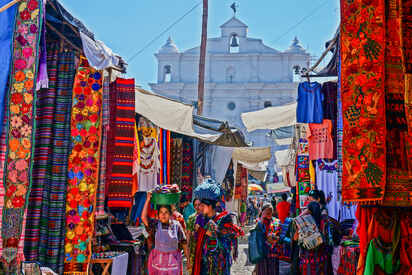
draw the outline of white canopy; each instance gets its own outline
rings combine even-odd
[[[261,129],[276,129],[282,127],[290,126],[296,124],[296,113],[297,103],[295,102],[293,103],[276,107],[270,107],[257,111],[253,112],[243,113],[241,115],[242,120],[248,132],[250,132]]]
[[[232,147],[241,147],[246,145],[238,130],[231,128],[224,128],[212,134],[203,134],[195,132],[193,125],[193,113],[194,109],[193,106],[169,99],[149,92],[142,89],[136,89],[135,106],[135,111],[146,118],[159,127],[173,132],[199,139],[201,141],[218,145]],[[208,121],[206,118],[202,118],[202,122]],[[215,123],[218,121],[211,121]]]

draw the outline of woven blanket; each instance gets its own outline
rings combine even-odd
[[[13,57],[9,82],[7,107],[9,105],[6,138],[8,144],[4,172],[5,197],[2,220],[3,256],[7,272],[15,273],[18,264],[16,260],[18,245],[21,238],[23,222],[27,198],[30,191],[31,184],[30,180],[33,133],[35,106],[35,95],[34,90],[37,71],[38,51],[41,29],[42,8],[36,0],[23,0],[19,2],[13,41]]]
[[[402,33],[403,55],[403,59],[405,63],[404,70],[405,68],[405,109],[407,121],[408,128],[407,143],[406,148],[407,152],[407,156],[409,167],[409,190],[412,190],[412,124],[412,0],[402,0]]]
[[[412,183],[409,177],[409,169],[407,151],[407,147],[410,140],[408,136],[408,126],[405,111],[405,80],[403,58],[402,54],[401,23],[401,0],[389,0],[386,6],[386,37],[385,60],[385,85],[386,107],[386,123],[387,133],[386,140],[387,152],[386,161],[387,173],[385,194],[383,204],[387,206],[412,206]]]
[[[89,67],[79,67],[75,79],[73,91],[73,95],[71,119],[71,137],[72,149],[69,157],[66,214],[65,262],[64,271],[70,273],[86,271],[90,257],[91,249],[91,240],[94,234],[95,209],[95,205],[100,155],[101,127],[102,87],[102,73]]]
[[[59,53],[59,44],[48,45],[49,51],[48,58],[48,74],[50,78],[48,89],[40,89],[37,94],[37,127],[35,135],[35,148],[33,158],[32,189],[29,199],[26,232],[25,252],[26,260],[37,261],[59,273],[63,273],[64,257],[64,246],[65,214],[68,160],[71,147],[70,136],[70,124],[73,84],[76,71],[75,64],[75,56],[73,52],[65,52]]]
[[[108,207],[132,207],[132,191],[133,179],[132,175],[133,161],[134,133],[135,113],[135,100],[134,102],[135,84],[134,79],[125,79],[117,78],[113,85],[113,89],[116,93],[115,127],[110,129],[112,130],[114,135],[114,139],[112,139],[114,152],[111,162],[111,170],[110,181],[108,187]]]
[[[341,0],[341,74],[342,84],[341,88],[343,119],[343,154],[342,195],[344,201],[354,202],[382,202],[385,188],[386,170],[386,121],[384,109],[385,103],[384,81],[385,77],[384,69],[385,27],[384,23],[385,15],[385,0],[368,1],[362,0]]]
[[[171,154],[171,162],[170,166],[171,168],[170,172],[171,176],[171,184],[177,184],[180,188],[181,189],[182,188],[181,184],[182,172],[182,167],[183,153],[182,142],[183,142],[182,138],[173,138],[171,144],[171,151],[170,156]]]
[[[102,130],[101,153],[99,173],[99,179],[97,192],[96,199],[96,216],[103,215],[105,214],[104,208],[105,198],[105,192],[107,179],[106,176],[106,165],[107,145],[109,128],[110,110],[109,112],[110,105],[109,101],[110,87],[110,79],[105,77],[103,84],[103,93],[102,116]]]
[[[193,140],[189,138],[185,137],[184,136],[182,143],[183,150],[182,161],[182,169],[181,188],[182,192],[186,192],[187,198],[191,200],[192,196],[193,176],[193,169],[194,165],[193,154]]]

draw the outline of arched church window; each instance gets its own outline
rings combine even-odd
[[[236,75],[236,71],[234,67],[233,66],[229,66],[226,70],[226,82],[230,83],[234,82],[235,76]]]
[[[232,35],[229,41],[230,45],[229,46],[229,52],[232,53],[239,53],[239,40],[236,34],[232,34]]]
[[[164,82],[171,82],[171,66],[169,65],[165,65],[164,68]]]

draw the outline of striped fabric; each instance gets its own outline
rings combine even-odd
[[[132,190],[133,180],[132,176],[133,160],[134,134],[135,112],[135,84],[134,79],[125,79],[117,78],[113,84],[112,82],[111,90],[116,93],[115,118],[115,127],[110,129],[112,133],[111,140],[114,152],[113,157],[110,161],[112,166],[111,171],[110,180],[108,188],[108,207],[132,207]],[[113,114],[111,109],[111,116],[115,115]]]
[[[48,65],[49,83],[49,89],[42,89],[38,92],[37,111],[37,124],[35,152],[32,179],[33,183],[29,201],[29,207],[27,219],[25,251],[26,260],[37,261],[59,273],[63,273],[65,216],[68,158],[71,147],[70,138],[70,120],[72,100],[72,90],[75,72],[75,57],[73,52],[58,53],[58,45],[49,45]]]
[[[107,142],[108,138],[107,135],[109,130],[110,106],[109,100],[110,88],[110,79],[105,77],[103,84],[103,94],[102,117],[102,130],[101,153],[100,165],[99,174],[100,172],[99,179],[98,188],[96,198],[96,216],[100,216],[105,214],[104,207],[105,198],[106,176],[106,160]]]

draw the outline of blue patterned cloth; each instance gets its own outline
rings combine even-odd
[[[2,129],[4,110],[4,99],[6,91],[6,87],[8,80],[9,76],[9,72],[12,54],[12,47],[13,35],[15,24],[16,6],[18,5],[15,5],[0,13],[0,77],[0,135]],[[10,0],[0,0],[0,8],[11,1]]]

